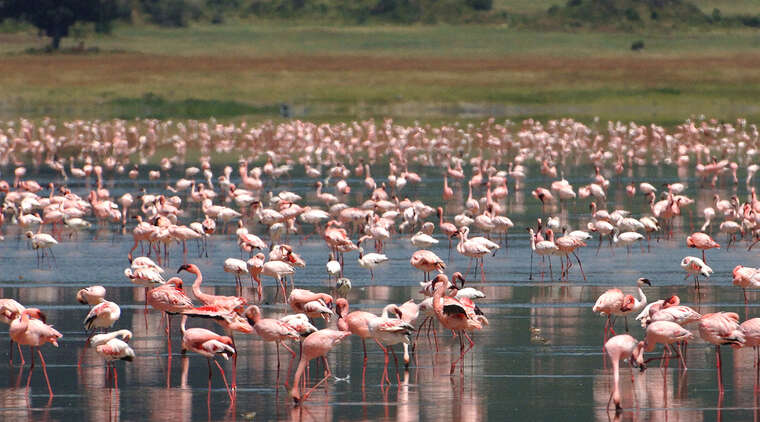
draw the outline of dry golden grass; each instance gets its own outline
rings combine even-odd
[[[136,28],[137,33],[118,32],[114,37],[87,41],[119,51],[93,54],[18,54],[20,47],[29,45],[29,39],[14,34],[17,51],[0,59],[0,90],[3,94],[0,118],[49,115],[96,118],[141,116],[182,117],[203,115],[204,106],[210,114],[229,118],[252,114],[259,118],[275,117],[280,103],[289,103],[300,117],[331,119],[389,115],[407,119],[439,117],[457,118],[464,104],[484,115],[517,118],[532,115],[547,117],[570,115],[583,119],[602,118],[672,122],[700,113],[728,119],[742,115],[751,117],[760,115],[754,101],[760,92],[760,53],[755,53],[749,33],[659,35],[643,53],[630,52],[623,36],[600,34],[539,34],[493,28],[495,35],[480,27],[380,28],[339,29],[326,31],[295,28],[280,44],[251,43],[249,37],[272,40],[277,28],[264,28],[258,32],[235,27],[201,28],[173,31]],[[475,46],[470,53],[461,44],[451,49],[440,47],[452,29]],[[181,49],[188,41],[181,36],[198,37],[201,32],[212,47]],[[504,47],[504,35],[512,43]],[[412,42],[402,41],[413,34]],[[515,42],[530,46],[521,49]],[[704,49],[691,48],[701,43]]]

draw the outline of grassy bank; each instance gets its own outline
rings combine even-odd
[[[148,26],[120,27],[112,35],[84,39],[85,53],[38,54],[27,50],[43,47],[46,42],[29,33],[0,35],[0,93],[0,118],[52,116],[97,118],[149,116],[172,117],[271,118],[279,116],[280,104],[289,104],[295,118],[330,120],[390,116],[404,120],[474,118],[492,115],[503,118],[574,116],[587,121],[594,117],[672,123],[698,113],[728,119],[743,116],[760,121],[760,71],[760,34],[752,30],[651,34],[536,32],[489,26],[383,26],[327,28],[270,24],[239,23],[220,26],[202,25],[181,29],[162,29]],[[633,52],[629,46],[638,39],[645,42],[643,51]]]

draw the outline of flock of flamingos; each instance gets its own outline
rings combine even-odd
[[[391,385],[389,357],[398,363],[393,345],[403,344],[404,364],[409,365],[424,324],[435,338],[454,335],[460,345],[460,354],[451,358],[450,374],[464,376],[465,355],[475,345],[470,334],[488,328],[488,319],[475,303],[484,294],[465,283],[476,278],[487,284],[487,264],[503,247],[532,248],[531,278],[570,280],[571,269],[578,266],[577,276],[585,278],[579,252],[584,246],[597,252],[604,245],[650,249],[652,237],[682,237],[687,246],[701,251],[680,261],[686,277],[693,277],[697,301],[699,281],[711,277],[708,249],[750,246],[760,237],[760,202],[753,187],[760,146],[758,128],[740,119],[732,124],[713,121],[688,122],[669,130],[658,126],[614,123],[593,127],[568,119],[498,124],[493,119],[474,126],[399,126],[388,120],[319,125],[302,121],[254,126],[193,121],[14,121],[0,128],[0,165],[14,175],[1,181],[0,232],[23,234],[36,252],[38,267],[57,266],[55,251],[78,233],[96,226],[133,234],[134,243],[125,259],[125,281],[145,290],[145,306],[164,313],[167,347],[171,357],[172,316],[179,315],[182,349],[208,357],[209,389],[214,365],[223,379],[231,401],[236,400],[236,371],[228,378],[216,358],[237,360],[235,335],[252,333],[277,344],[278,368],[280,346],[290,355],[285,386],[297,406],[331,377],[327,355],[336,344],[356,336],[362,341],[367,368],[366,342],[376,343],[386,355],[381,385]],[[614,380],[610,401],[621,411],[620,360],[644,370],[651,359],[674,360],[686,371],[685,349],[695,324],[702,339],[715,345],[719,390],[723,394],[719,346],[754,347],[760,346],[760,317],[740,323],[737,313],[719,312],[702,315],[673,296],[649,303],[641,288],[650,280],[638,279],[638,296],[614,288],[602,293],[592,310],[606,317],[603,348],[612,365]],[[390,264],[382,245],[393,237],[406,237],[417,249],[408,262],[423,273],[420,295],[400,305],[388,304],[380,315],[348,308],[351,281],[343,275],[344,259],[356,259],[372,280],[376,267]],[[89,334],[88,344],[103,357],[117,386],[116,360],[133,360],[130,330],[107,331],[117,325],[121,312],[101,285],[81,289],[75,299],[92,306],[83,323]],[[0,315],[9,328],[11,365],[15,348],[24,362],[22,345],[31,348],[32,369],[38,355],[51,398],[53,394],[41,348],[47,343],[57,346],[61,336],[41,310],[0,298]],[[695,171],[701,190],[746,183],[750,198],[714,196],[713,206],[696,210],[682,183],[619,182],[628,169],[644,165],[677,167],[679,173]],[[223,296],[203,292],[203,274],[192,261],[195,254],[206,254],[209,241],[238,243],[243,259],[232,257],[219,264],[236,279],[237,295]],[[297,272],[306,265],[298,254],[298,238],[320,236],[326,244],[324,270],[334,284],[319,293],[297,288]],[[514,227],[505,199],[523,190],[527,178],[543,180],[543,186],[530,191],[524,206],[539,209],[541,217],[528,227]],[[104,186],[104,178],[144,178],[169,183],[157,192],[136,183],[134,191],[115,198]],[[422,178],[414,169],[436,174],[442,185],[440,199],[430,204],[410,196]],[[313,179],[310,200],[276,187],[295,172]],[[760,287],[760,269],[736,263],[733,283],[745,290]],[[647,213],[637,216],[619,207],[607,208],[615,189],[623,189],[627,198],[646,204]],[[641,341],[628,334],[615,334],[615,318],[634,316],[646,330]],[[572,231],[557,212],[571,205],[589,210],[582,226]],[[263,300],[285,302],[294,313],[277,319],[267,317],[258,306]],[[573,187],[562,175],[571,166],[589,166],[587,184]],[[445,274],[453,250],[471,261],[465,273]],[[305,390],[310,360],[324,361],[324,378]],[[196,318],[213,319],[224,333],[186,326]],[[516,230],[530,234],[530,244],[509,243],[508,236]],[[439,242],[449,243],[449,256],[444,259],[427,249]],[[347,203],[356,190],[367,192],[363,203]],[[192,293],[186,292],[180,274],[193,276]],[[40,185],[33,176],[45,172],[55,181]],[[274,297],[265,298],[263,284],[272,281]],[[644,357],[662,343],[662,357]],[[442,208],[451,205],[461,213],[446,216]],[[170,266],[171,254],[182,257],[182,264]],[[560,258],[559,273],[553,268],[552,258]],[[527,174],[534,162],[541,174]]]

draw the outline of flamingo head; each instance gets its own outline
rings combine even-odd
[[[46,316],[40,309],[36,308],[28,308],[22,313],[24,313],[30,316],[30,318],[37,319],[45,323],[46,323]]]
[[[187,271],[191,273],[197,274],[199,270],[197,266],[193,264],[183,264],[177,271],[177,273],[179,273],[183,270]]]
[[[437,274],[433,279],[431,283],[431,287],[435,288],[436,284],[440,282],[444,282],[444,283],[448,284],[448,277],[444,274]]]
[[[171,277],[167,282],[167,284],[173,284],[177,290],[183,291],[183,282],[181,278],[177,277]]]
[[[453,285],[456,285],[456,282],[459,281],[461,282],[461,287],[463,288],[466,281],[464,277],[461,272],[455,272],[452,276],[451,280]]]
[[[348,301],[344,298],[340,298],[336,300],[335,304],[336,314],[337,314],[339,319],[344,317],[347,312],[349,306]]]
[[[626,295],[623,300],[623,304],[621,306],[620,310],[623,312],[628,312],[630,311],[634,308],[635,304],[635,298],[631,295]]]
[[[640,278],[637,280],[637,284],[640,286],[641,286],[645,284],[651,287],[651,281],[645,278]]]
[[[680,298],[676,295],[674,295],[664,301],[663,307],[666,308],[672,306],[676,306],[680,304]]]

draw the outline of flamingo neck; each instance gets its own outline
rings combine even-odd
[[[640,301],[640,306],[643,305],[644,305],[647,303],[647,299],[640,285],[638,288],[639,297]]]

